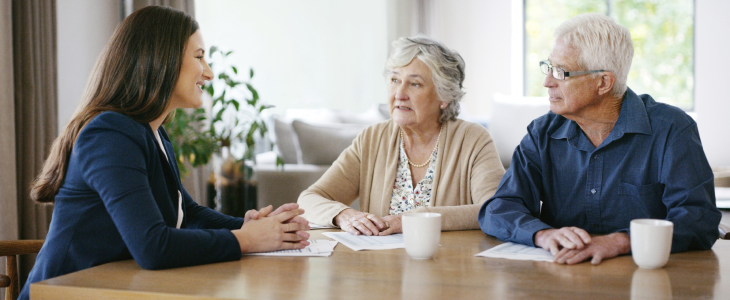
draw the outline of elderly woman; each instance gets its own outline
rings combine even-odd
[[[389,105],[391,120],[374,125],[364,130],[342,154],[318,181],[300,195],[298,203],[305,211],[304,217],[311,222],[324,225],[337,226],[355,235],[386,235],[402,232],[401,214],[413,212],[436,212],[442,214],[442,230],[478,229],[477,215],[481,204],[494,194],[504,171],[493,142],[487,130],[480,125],[457,119],[460,101],[463,95],[464,62],[460,55],[437,42],[423,36],[401,38],[393,43],[394,50],[386,63]],[[360,211],[348,207],[359,197]]]

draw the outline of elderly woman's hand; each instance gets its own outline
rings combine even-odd
[[[363,212],[348,208],[339,213],[335,218],[335,222],[341,229],[354,235],[364,234],[369,236],[378,235],[383,231],[388,229],[389,225],[382,219],[372,214]]]
[[[398,233],[402,233],[402,227],[401,216],[403,215],[389,215],[382,218],[385,223],[390,227],[385,230],[380,232],[379,235],[382,236]]]

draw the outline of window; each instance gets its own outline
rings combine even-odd
[[[552,49],[554,40],[553,35],[555,28],[564,21],[579,14],[588,13],[605,13],[630,30],[634,47],[634,57],[628,77],[628,86],[639,94],[650,94],[655,100],[673,105],[689,111],[693,110],[694,80],[694,0],[669,0],[661,1],[639,0],[525,0],[525,96],[547,96],[547,91],[542,85],[544,77],[539,68],[539,61],[546,59]]]

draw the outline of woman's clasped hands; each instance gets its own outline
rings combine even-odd
[[[253,210],[249,210],[244,217],[244,223],[241,229],[232,231],[239,243],[242,253],[265,252],[280,250],[302,249],[308,245],[309,233],[305,232],[309,229],[308,221],[299,216],[305,212],[296,203],[289,203],[282,206],[272,212],[273,208],[271,205],[263,208],[259,211]]]
[[[352,209],[345,209],[336,216],[335,219],[336,225],[340,227],[343,230],[354,235],[383,236],[402,232],[402,229],[400,216],[390,215],[381,218],[369,213],[362,212]]]

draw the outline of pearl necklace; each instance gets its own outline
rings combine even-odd
[[[429,157],[427,161],[422,164],[414,164],[408,157],[407,153],[405,153],[406,158],[405,156],[406,161],[412,166],[418,168],[426,166],[431,160],[432,155],[437,151],[441,132],[442,132],[443,126],[444,125],[442,125],[439,132],[435,146]],[[405,141],[403,137],[403,131],[401,128],[400,133],[400,137],[403,144],[404,146]],[[405,148],[404,151],[405,152]]]

